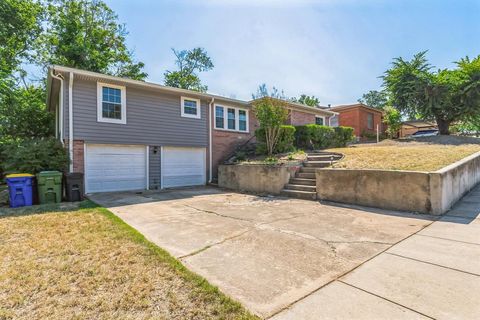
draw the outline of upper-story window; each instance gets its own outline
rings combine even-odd
[[[233,107],[229,107],[221,105],[215,105],[215,129],[221,129],[231,131],[248,132],[248,111],[243,109]]]
[[[122,124],[126,124],[126,90],[124,86],[120,86],[114,85],[109,84],[97,83],[97,122],[105,122]]]
[[[186,97],[181,97],[181,116],[183,117],[196,118],[201,118],[200,101],[199,99],[188,98]]]
[[[320,125],[325,125],[325,118],[322,116],[315,116],[315,124]]]
[[[367,116],[367,125],[368,129],[374,129],[374,115],[372,113],[368,113]]]

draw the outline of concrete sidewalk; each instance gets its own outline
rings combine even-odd
[[[323,287],[272,317],[275,320],[300,319],[480,319],[480,186],[477,186],[442,218],[361,265],[352,271]]]

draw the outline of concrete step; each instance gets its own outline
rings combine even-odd
[[[284,189],[281,193],[281,195],[294,198],[297,198],[309,200],[316,200],[316,192],[303,191],[295,190],[290,190]]]
[[[302,166],[299,171],[299,173],[316,173],[314,172],[318,169],[314,167],[304,167]]]
[[[315,179],[301,178],[291,178],[289,182],[291,184],[299,185],[303,185],[316,186],[316,181]]]
[[[313,167],[320,168],[327,167],[331,165],[331,162],[329,161],[306,161],[305,163],[304,161],[304,166],[309,167]]]
[[[308,155],[307,158],[308,161],[335,161],[341,159],[341,156],[335,155]]]
[[[296,178],[301,178],[314,179],[316,178],[316,174],[313,172],[297,172],[296,174]]]
[[[302,185],[292,184],[288,183],[290,184],[285,185],[284,189],[287,190],[294,190],[303,191],[316,192],[316,186],[308,185]]]

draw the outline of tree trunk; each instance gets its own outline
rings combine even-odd
[[[436,120],[440,135],[450,135],[449,128],[451,121],[442,119],[440,118],[436,118]]]

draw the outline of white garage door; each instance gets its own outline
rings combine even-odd
[[[161,161],[162,183],[163,188],[186,186],[202,185],[206,183],[205,154],[205,148],[194,148],[172,147],[164,147],[163,149]]]
[[[99,192],[133,190],[140,190],[146,188],[146,146],[110,145],[101,145],[87,144],[86,149],[86,171],[86,192],[90,193]]]

